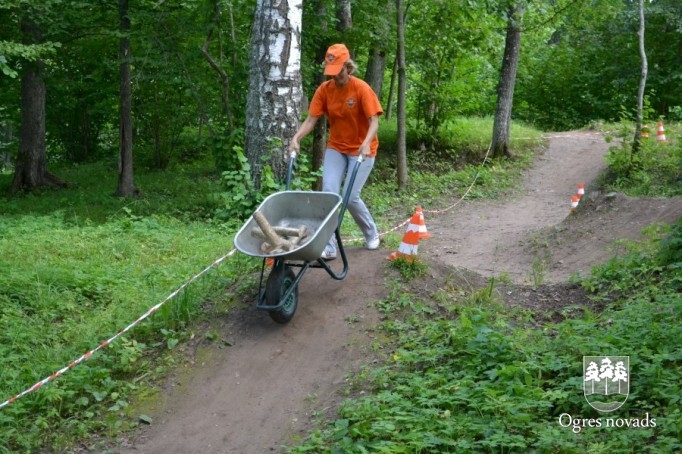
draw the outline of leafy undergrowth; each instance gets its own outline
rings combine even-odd
[[[611,146],[606,159],[609,165],[609,171],[605,174],[604,183],[605,189],[622,192],[631,196],[672,197],[682,195],[682,140],[679,140],[681,127],[679,124],[669,124],[665,142],[655,140],[653,136],[642,141],[641,146],[637,152],[633,152],[632,147],[633,126],[624,122],[615,127],[613,136],[621,140],[617,146]],[[607,141],[612,137],[607,134]]]
[[[647,244],[629,244],[629,252],[595,269],[583,284],[595,299],[611,300],[614,293],[621,296],[600,314],[585,311],[581,316],[535,329],[517,319],[524,315],[500,305],[492,285],[466,295],[448,282],[428,300],[420,299],[405,288],[377,306],[387,317],[379,328],[387,338],[383,366],[368,369],[353,379],[355,397],[345,400],[334,421],[310,434],[299,446],[290,448],[290,452],[362,453],[367,452],[405,453],[484,452],[679,452],[682,447],[682,412],[680,408],[682,361],[682,272],[682,220],[662,242],[654,228]],[[583,394],[583,355],[630,356],[630,394],[623,407],[612,413],[599,413],[590,407]]]
[[[85,222],[83,226],[65,222],[62,211],[49,215],[0,218],[0,354],[0,400],[9,399],[69,364],[114,335],[229,250],[231,244],[219,227],[210,227],[202,223],[189,223],[162,216],[138,217],[129,212],[101,225]],[[37,452],[48,447],[58,453],[77,440],[98,433],[114,433],[137,420],[124,417],[131,400],[149,392],[151,382],[173,365],[174,358],[164,354],[192,336],[189,327],[208,300],[216,311],[227,306],[232,295],[224,293],[244,270],[238,258],[229,257],[230,265],[211,269],[165,304],[157,312],[87,360],[35,391],[0,409],[0,452]]]

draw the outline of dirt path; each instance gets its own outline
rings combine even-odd
[[[605,167],[604,155],[608,152],[608,145],[600,133],[570,132],[551,136],[549,149],[537,158],[532,169],[527,173],[524,184],[524,194],[519,198],[494,202],[473,201],[428,221],[429,232],[434,234],[434,241],[424,242],[424,250],[447,265],[466,268],[485,276],[507,274],[515,283],[529,283],[533,265],[540,253],[538,249],[538,230],[559,225],[569,214],[571,198],[577,193],[579,183],[583,183],[588,194],[592,191],[593,182]],[[568,266],[558,266],[546,277],[553,282],[565,280],[576,268]]]
[[[369,303],[387,296],[383,281],[383,271],[388,250],[367,251],[359,248],[349,248],[350,273],[344,282],[333,281],[323,270],[310,270],[300,283],[299,308],[292,322],[284,326],[273,323],[267,314],[255,310],[252,305],[237,310],[225,320],[224,337],[233,345],[221,350],[213,350],[207,359],[198,362],[192,374],[169,387],[159,411],[153,414],[154,423],[113,450],[122,453],[253,453],[278,452],[297,435],[302,435],[316,412],[324,413],[338,401],[348,373],[368,358],[373,337],[370,327],[378,320]],[[608,147],[599,134],[574,132],[552,136],[548,149],[527,173],[524,196],[494,203],[482,201],[464,202],[451,211],[439,213],[425,206],[426,226],[433,237],[420,243],[419,256],[437,268],[463,268],[485,276],[505,274],[517,284],[537,283],[538,272],[547,283],[563,282],[574,272],[587,272],[591,266],[605,261],[611,256],[610,245],[618,238],[637,238],[644,225],[658,221],[672,222],[682,214],[682,200],[633,199],[620,195],[609,197],[593,192],[593,182],[604,166],[603,157]],[[591,198],[567,219],[571,199],[582,181]],[[562,299],[561,291],[553,298]]]

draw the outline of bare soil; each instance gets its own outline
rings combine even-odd
[[[308,430],[319,416],[333,413],[344,396],[345,385],[362,364],[372,360],[375,334],[372,328],[380,318],[371,303],[387,297],[388,291],[385,285],[387,249],[368,251],[358,247],[347,247],[350,267],[348,278],[336,282],[322,269],[309,270],[299,285],[299,308],[293,320],[284,326],[274,323],[266,313],[255,310],[255,297],[220,321],[227,347],[202,349],[196,361],[170,378],[158,408],[148,413],[153,419],[152,424],[119,439],[111,450],[118,453],[253,453],[280,452]],[[580,287],[567,282],[573,274],[587,274],[592,266],[606,262],[618,248],[613,243],[619,239],[637,240],[643,227],[656,222],[673,223],[682,213],[682,198],[666,199],[631,198],[620,194],[603,194],[595,189],[595,181],[604,167],[608,145],[598,132],[573,132],[552,135],[548,149],[537,158],[533,167],[526,172],[523,194],[501,201],[465,201],[448,210],[424,209],[426,227],[432,237],[419,242],[419,257],[429,265],[429,276],[416,284],[426,292],[439,288],[447,277],[475,288],[485,285],[491,276],[498,276],[498,292],[508,304],[533,309],[539,321],[562,318],[570,308],[590,304]],[[569,215],[571,197],[576,194],[579,183],[584,183],[586,194],[575,212]]]

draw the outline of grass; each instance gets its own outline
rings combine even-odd
[[[164,174],[140,174],[137,181],[143,189],[143,197],[131,200],[114,198],[110,189],[101,184],[110,175],[104,165],[95,164],[56,170],[73,185],[65,191],[50,191],[2,200],[4,214],[0,220],[0,322],[0,354],[4,359],[0,374],[0,397],[3,401],[23,391],[109,339],[232,248],[232,227],[203,220],[209,208],[207,194],[213,183],[209,177],[197,182],[197,171],[175,173],[172,186]],[[200,310],[208,308],[215,314],[224,313],[238,296],[237,276],[250,273],[255,264],[241,257],[229,257],[229,265],[211,268],[134,329],[57,379],[0,410],[0,452],[34,452],[47,447],[57,452],[94,433],[113,433],[135,424],[138,418],[125,418],[131,402],[147,393],[154,380],[166,372],[171,350],[190,338],[192,324],[201,318]],[[9,185],[9,175],[1,175],[0,184]],[[250,279],[240,279],[240,285],[250,285]]]

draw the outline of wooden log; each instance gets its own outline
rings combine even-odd
[[[289,236],[294,237],[299,237],[307,235],[307,230],[305,226],[301,225],[298,229],[289,227],[283,227],[277,226],[273,227],[273,228],[277,234],[282,236],[289,237]]]
[[[274,232],[281,237],[289,237],[298,238],[299,243],[303,238],[308,237],[308,229],[303,225],[298,229],[291,228],[285,227],[273,227]],[[254,237],[264,240],[268,239],[261,229],[257,227],[255,227],[251,230],[250,234]],[[285,240],[288,238],[284,238]]]
[[[285,242],[274,230],[269,223],[265,217],[261,212],[257,211],[252,215],[269,243],[276,248],[281,248],[284,246]]]
[[[271,226],[263,214],[257,211],[253,216],[259,227],[254,227],[250,232],[253,237],[263,240],[260,251],[268,254],[286,252],[293,249],[310,236],[306,225],[301,225],[297,228],[278,226]]]

